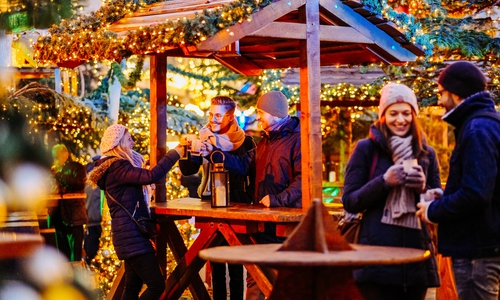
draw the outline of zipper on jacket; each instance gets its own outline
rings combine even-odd
[[[134,217],[137,210],[140,206],[140,204],[138,200],[134,209],[134,212],[132,213],[132,217]]]

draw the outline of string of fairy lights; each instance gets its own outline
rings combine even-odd
[[[123,0],[106,1],[100,9],[93,13],[79,17],[73,20],[63,20],[59,26],[54,26],[49,30],[50,36],[40,37],[35,45],[35,59],[42,65],[53,63],[60,65],[68,61],[89,61],[93,59],[115,61],[119,61],[133,54],[160,53],[169,48],[196,44],[237,23],[251,22],[253,13],[270,4],[272,0],[241,0],[228,3],[212,9],[207,9],[191,17],[157,23],[153,26],[146,26],[129,33],[123,38],[108,30],[110,24],[143,7],[145,3],[127,2]],[[428,55],[432,50],[432,45],[422,30],[420,23],[415,21],[412,15],[396,13],[386,1],[364,0],[365,4],[371,8],[375,14],[383,15],[396,23],[399,28],[403,29],[409,40],[422,46]],[[151,3],[160,1],[148,1]]]
[[[71,20],[65,20],[58,26],[53,26],[49,31],[52,35],[45,37],[40,37],[35,45],[35,51],[34,58],[42,65],[54,64],[61,65],[68,61],[89,61],[95,59],[102,61],[106,60],[118,62],[133,54],[159,53],[168,48],[195,44],[212,36],[218,32],[239,22],[251,21],[251,14],[273,2],[269,0],[248,0],[236,1],[211,9],[207,9],[191,18],[185,18],[178,20],[169,20],[152,27],[143,27],[130,33],[125,38],[121,38],[107,29],[110,24],[139,9],[144,3],[139,4],[122,0],[114,0],[105,3],[100,9],[93,13]]]

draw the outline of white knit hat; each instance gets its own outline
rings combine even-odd
[[[408,103],[413,109],[418,116],[419,110],[417,100],[413,90],[404,84],[388,83],[382,88],[381,93],[379,107],[379,118],[383,115],[386,109],[391,105],[397,103]]]
[[[126,131],[127,130],[125,126],[118,124],[113,124],[107,128],[101,140],[100,149],[101,149],[101,153],[104,154],[119,145],[120,141],[123,137]]]

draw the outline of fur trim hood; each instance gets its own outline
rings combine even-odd
[[[103,176],[111,165],[113,163],[116,161],[120,160],[122,158],[112,157],[107,157],[99,160],[95,162],[95,166],[93,170],[88,174],[87,179],[87,183],[92,185],[93,189],[98,187],[98,182]]]

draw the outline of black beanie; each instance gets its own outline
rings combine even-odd
[[[482,71],[473,64],[469,62],[462,61],[451,64],[442,71],[438,79],[438,83],[446,90],[464,99],[474,94],[485,90],[487,84],[487,80]]]

